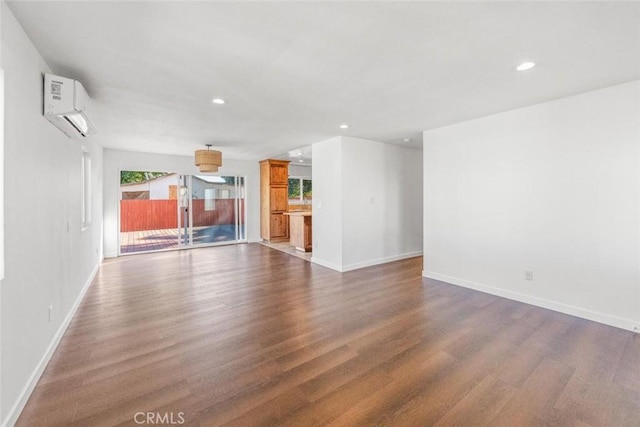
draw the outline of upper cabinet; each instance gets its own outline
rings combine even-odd
[[[288,167],[289,161],[284,161],[269,160],[265,161],[268,162],[270,171],[270,185],[282,185],[287,186],[288,182]]]

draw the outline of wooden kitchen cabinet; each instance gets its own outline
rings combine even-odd
[[[269,166],[270,170],[270,184],[275,186],[280,185],[288,186],[288,167],[289,161],[277,161],[285,164],[278,163],[274,163],[273,164],[274,160],[270,160]]]
[[[289,239],[289,217],[282,213],[271,214],[270,232],[270,236],[271,240],[276,239]]]
[[[284,212],[288,210],[288,187],[287,186],[283,187],[270,187],[270,196],[271,212]]]
[[[289,217],[290,227],[290,245],[295,247],[296,250],[307,252],[312,252],[312,211],[294,211],[283,214]]]
[[[289,217],[283,214],[288,211],[288,166],[290,162],[283,160],[268,159],[260,162],[261,210],[261,237],[264,241],[272,242],[289,241]]]

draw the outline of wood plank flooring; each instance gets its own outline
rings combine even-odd
[[[120,250],[122,254],[168,249],[177,248],[178,244],[179,231],[176,227],[171,229],[147,230],[120,232]]]
[[[134,426],[149,419],[157,425],[173,425],[206,426],[247,426],[270,425],[295,426],[450,426],[454,425],[505,426],[640,426],[640,335],[421,277],[422,259],[416,258],[341,274],[258,244],[249,244],[140,255],[106,260],[16,425],[23,426]]]
[[[177,249],[179,246],[179,236],[183,230],[176,228],[169,229],[143,230],[124,232],[120,232],[120,253],[124,255],[127,254],[172,249]],[[201,226],[193,228],[193,243],[194,245],[236,241],[236,227],[233,225],[211,225],[209,226]]]

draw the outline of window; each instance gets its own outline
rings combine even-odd
[[[87,228],[91,222],[91,206],[92,202],[91,198],[92,194],[91,183],[91,157],[89,152],[83,152],[82,157],[82,224],[83,228]]]
[[[215,210],[215,188],[205,188],[204,191],[204,210],[206,211],[210,211]]]
[[[304,179],[302,180],[303,186],[302,184],[303,189],[302,196],[303,196],[303,200],[312,200],[312,181],[309,179]]]
[[[288,181],[288,197],[290,202],[292,201],[296,201],[300,200],[300,179],[298,178],[289,178]]]
[[[290,204],[303,204],[307,201],[312,200],[312,183],[311,179],[304,178],[298,177],[290,177],[288,180],[288,198]]]

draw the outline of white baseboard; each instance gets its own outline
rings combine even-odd
[[[571,305],[504,289],[466,280],[429,271],[422,271],[423,277],[429,278],[448,283],[517,301],[563,313],[615,327],[640,333],[640,324],[636,321]]]
[[[341,266],[337,264],[320,259],[316,257],[312,256],[310,260],[311,263],[317,264],[321,266],[329,268],[336,271],[341,272],[343,271]]]
[[[55,334],[52,339],[47,350],[34,370],[29,378],[18,399],[8,413],[7,417],[2,424],[2,427],[13,426],[16,422],[46,367],[68,327],[91,284],[96,275],[101,263],[98,262],[73,304],[67,315]]]
[[[363,268],[376,265],[397,261],[410,258],[418,257],[423,255],[423,251],[417,251],[381,258],[375,259],[357,263],[349,264],[342,267],[344,272]]]
[[[117,258],[118,256],[117,252],[115,253],[106,253],[104,254],[104,258]]]
[[[317,258],[312,256],[311,262],[334,270],[340,272],[345,272],[373,266],[415,257],[422,256],[423,252],[421,251],[412,252],[386,257],[369,260],[362,262],[350,264],[343,266]]]

